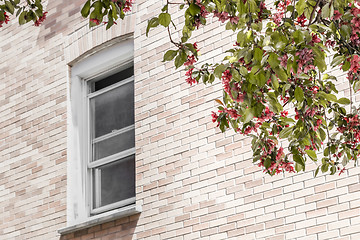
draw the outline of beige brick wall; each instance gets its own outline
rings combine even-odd
[[[136,1],[135,14],[108,32],[101,28],[90,31],[79,15],[79,7],[83,1],[48,1],[49,19],[39,28],[14,24],[1,29],[0,46],[2,57],[0,64],[0,172],[0,239],[171,239],[175,240],[200,239],[212,240],[229,239],[254,239],[267,240],[298,239],[338,239],[355,240],[360,239],[360,185],[359,178],[360,168],[351,168],[339,177],[326,175],[313,178],[314,163],[308,164],[306,173],[280,175],[275,177],[265,176],[258,167],[252,164],[250,140],[230,132],[220,133],[211,121],[211,111],[216,109],[214,99],[221,96],[220,84],[205,86],[201,84],[190,87],[185,82],[184,71],[175,70],[172,63],[161,63],[163,52],[171,47],[162,28],[151,30],[149,39],[145,37],[145,30],[148,19],[160,10],[163,1]],[[66,135],[66,81],[68,74],[68,65],[92,49],[116,37],[134,32],[135,50],[136,140],[136,197],[143,210],[141,214],[131,216],[62,236],[57,233],[58,229],[66,226]],[[224,32],[224,27],[216,21],[197,31],[196,38],[201,50],[202,58],[208,61],[217,61],[223,57],[222,51],[232,46],[230,32]],[[346,86],[342,77],[338,84],[343,90]],[[173,37],[178,38],[178,33],[174,32]]]

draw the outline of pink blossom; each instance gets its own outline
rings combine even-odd
[[[340,19],[342,15],[338,10],[334,10],[334,13],[333,20],[339,20]]]
[[[286,68],[287,66],[288,57],[286,53],[282,56],[277,59],[281,61],[280,64],[282,67]]]
[[[40,26],[42,22],[43,23],[46,19],[46,16],[48,12],[44,12],[42,16],[37,19],[34,24],[36,26]]]
[[[349,70],[350,71],[352,71],[354,73],[358,71],[360,67],[359,63],[360,59],[360,57],[358,55],[354,55],[352,59],[351,58],[350,66],[351,66]]]

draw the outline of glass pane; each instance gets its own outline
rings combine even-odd
[[[128,78],[134,75],[134,70],[133,66],[130,67],[125,69],[115,74],[105,78],[99,81],[93,82],[91,85],[91,92],[94,92],[102,89],[116,83]]]
[[[98,171],[98,174],[94,174],[94,180],[95,206],[100,207],[123,200],[133,197],[135,197],[135,159],[134,155],[132,155],[114,163],[108,164],[94,170],[94,171]],[[98,199],[98,202],[95,200]],[[99,189],[97,189],[97,185]]]
[[[90,100],[91,112],[91,126],[93,126],[93,131],[95,134],[95,138],[112,132],[112,131],[120,129],[133,124],[134,122],[134,82],[130,82],[117,88],[104,93],[95,97]]]
[[[94,144],[94,159],[92,160],[97,160],[117,153],[133,147],[135,146],[135,130],[133,129],[128,131],[110,138],[101,141]]]

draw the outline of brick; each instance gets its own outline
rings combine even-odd
[[[181,240],[202,239],[206,240],[235,239],[283,240],[288,239],[331,239],[354,240],[360,239],[359,194],[360,187],[359,168],[350,166],[348,170],[340,176],[323,175],[313,178],[314,164],[308,164],[306,172],[297,174],[281,174],[272,177],[265,175],[252,161],[251,138],[228,131],[222,134],[211,121],[211,111],[216,111],[215,98],[221,99],[222,82],[218,81],[211,85],[196,84],[190,87],[185,81],[185,71],[174,69],[173,62],[162,63],[163,53],[172,47],[167,38],[167,32],[160,28],[152,29],[148,37],[144,36],[148,19],[157,14],[165,1],[137,1],[134,10],[116,27],[107,31],[102,27],[88,28],[86,19],[82,19],[79,13],[84,1],[72,0],[49,2],[46,7],[49,12],[48,19],[40,28],[20,27],[11,23],[2,27],[4,33],[0,38],[0,46],[3,58],[0,64],[0,75],[4,81],[0,81],[0,235],[4,240],[40,239],[83,240],[138,239],[151,240],[164,239]],[[71,197],[66,185],[73,179],[66,175],[72,136],[68,135],[69,105],[68,88],[72,89],[73,84],[68,78],[70,66],[89,55],[114,42],[120,41],[125,36],[133,36],[135,45],[135,68],[136,196],[137,204],[142,207],[143,213],[111,221],[59,237],[57,230],[66,226],[67,210],[72,211],[67,202]],[[202,53],[199,64],[207,61],[214,62],[223,58],[223,49],[231,48],[236,37],[231,31],[225,31],[220,21],[208,19],[208,23],[193,33],[192,42],[198,42]],[[339,97],[349,95],[346,77],[340,70],[329,70],[338,76]],[[182,24],[176,6],[168,8],[175,24]],[[181,29],[172,29],[173,41],[178,41]],[[282,141],[282,146],[286,148],[288,143]],[[360,100],[358,93],[355,99]]]

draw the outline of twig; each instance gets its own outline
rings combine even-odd
[[[316,9],[317,8],[319,4],[322,0],[318,0],[313,8],[312,12],[311,13],[308,26],[312,24],[311,23],[313,19]]]

